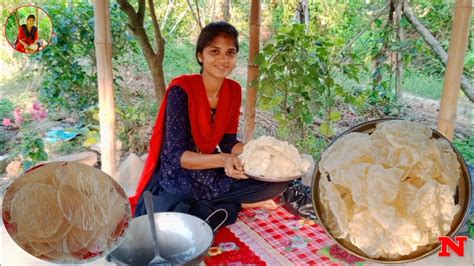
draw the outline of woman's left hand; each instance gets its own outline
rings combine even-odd
[[[243,167],[240,162],[240,161],[237,156],[232,154],[228,154],[225,160],[224,167],[226,175],[233,178],[238,179],[246,179],[250,178],[248,176],[244,174]]]

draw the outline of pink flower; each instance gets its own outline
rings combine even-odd
[[[41,110],[34,110],[34,109],[30,111],[30,113],[32,120],[41,120],[46,118],[47,117],[47,113],[45,111]]]
[[[33,110],[37,110],[38,111],[42,110],[42,107],[40,102],[36,101],[33,103],[32,109],[33,107]]]
[[[39,119],[45,119],[47,116],[47,112],[45,111],[43,111],[41,112],[39,117],[41,118]]]
[[[35,110],[31,110],[30,113],[31,119],[34,120],[39,120],[39,115],[37,111]]]
[[[16,107],[14,110],[14,115],[21,115],[22,113],[22,111],[20,107]]]
[[[11,119],[5,118],[3,118],[2,125],[7,126],[11,126],[12,124],[12,123]]]
[[[47,113],[42,107],[40,102],[36,101],[35,101],[32,106],[33,109],[30,112],[31,118],[34,120],[41,120],[46,118],[47,117]]]
[[[17,107],[16,109],[15,107],[13,114],[15,122],[15,123],[20,124],[24,122],[24,119],[22,115],[22,111],[21,108]]]

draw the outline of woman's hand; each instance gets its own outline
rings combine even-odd
[[[28,44],[22,40],[19,40],[19,42],[22,46],[23,45],[24,48],[26,49],[28,46]]]
[[[235,179],[248,179],[249,177],[244,174],[243,167],[240,162],[240,161],[236,155],[232,154],[226,154],[226,156],[224,164],[224,168],[226,175]]]
[[[241,142],[237,142],[239,143],[236,143],[233,147],[231,151],[231,154],[240,155],[243,151],[243,147],[244,149],[245,144]]]

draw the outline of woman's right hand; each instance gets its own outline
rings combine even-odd
[[[248,176],[244,174],[243,166],[241,165],[240,161],[236,155],[232,154],[225,154],[226,157],[224,163],[224,168],[226,175],[235,179],[246,179],[250,178]]]

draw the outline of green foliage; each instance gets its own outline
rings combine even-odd
[[[368,89],[363,93],[367,96],[367,100],[364,106],[365,110],[378,110],[385,115],[390,116],[397,116],[400,112],[400,105],[397,98],[394,85],[392,85],[392,74],[387,75],[383,75],[383,79],[380,83],[373,79],[368,85]],[[383,73],[389,72],[390,65],[385,64],[374,71],[380,71]],[[361,108],[363,112],[364,108]]]
[[[292,23],[295,23],[294,19],[297,6],[299,1],[295,0],[287,0],[283,4],[276,1],[271,1],[270,3],[266,3],[266,9],[271,10],[270,17],[268,22],[269,26],[272,31],[280,31],[284,27]],[[263,19],[267,19],[264,16]]]
[[[166,51],[163,66],[166,71],[165,73],[165,81],[168,83],[174,78],[180,75],[185,74],[194,73],[198,73],[200,69],[195,57],[195,44],[187,40],[175,40],[173,39],[166,43]]]
[[[82,144],[82,146],[87,147],[89,147],[97,143],[99,143],[100,139],[99,129],[90,129],[87,127],[85,128],[83,128],[82,133],[83,131],[84,140]]]
[[[471,51],[467,51],[465,62],[465,72],[468,78],[471,80],[474,78],[474,52],[471,48]],[[472,46],[473,48],[474,46],[474,40]]]
[[[255,63],[259,65],[260,74],[258,80],[258,88],[260,93],[259,102],[259,107],[265,110],[270,110],[279,124],[278,131],[280,137],[288,139],[292,142],[301,145],[302,150],[307,150],[307,142],[312,140],[307,137],[314,134],[311,129],[316,117],[324,119],[318,131],[325,139],[334,135],[333,124],[341,119],[341,113],[335,109],[336,101],[340,99],[351,104],[358,105],[362,104],[362,99],[356,97],[342,86],[335,78],[335,71],[341,71],[345,78],[358,81],[359,68],[356,64],[338,62],[335,52],[338,46],[343,43],[338,40],[334,40],[310,33],[306,34],[304,25],[295,24],[290,27],[284,28],[274,36],[274,42],[267,44],[256,58]],[[297,136],[295,132],[300,132]]]
[[[469,219],[468,228],[468,234],[471,239],[474,239],[474,215],[471,215]]]
[[[467,164],[472,165],[474,165],[474,136],[472,136],[464,140],[456,139],[454,139],[453,144],[456,148],[462,155]]]
[[[50,46],[42,52],[34,56],[44,69],[43,80],[39,92],[39,97],[41,101],[47,104],[49,109],[60,108],[78,111],[83,110],[90,106],[95,106],[98,100],[97,91],[96,63],[94,41],[94,17],[93,6],[86,2],[75,2],[70,6],[64,2],[45,5],[44,9],[49,13],[53,20],[54,28],[56,33]],[[125,14],[119,10],[116,4],[111,4],[111,27],[113,40],[114,60],[127,50],[128,44],[125,33],[126,23]],[[116,79],[122,78],[116,75]]]
[[[45,149],[45,145],[42,138],[43,133],[38,126],[42,121],[29,121],[27,120],[19,126],[19,132],[16,139],[7,144],[9,149],[12,153],[12,158],[18,157],[22,162],[23,170],[25,171],[36,165],[40,162],[47,161],[48,159],[48,155]]]
[[[443,86],[443,77],[435,75],[429,76],[421,72],[410,70],[412,69],[406,69],[403,80],[404,84],[405,92],[421,97],[434,100],[437,100],[441,98]]]
[[[24,133],[20,147],[22,160],[23,170],[25,171],[36,165],[41,162],[48,160],[48,155],[45,150],[45,146],[41,136],[38,132],[34,131],[24,130],[22,132]]]
[[[300,147],[304,147],[304,152],[308,153],[308,154],[312,155],[315,160],[319,160],[321,153],[324,151],[328,144],[325,138],[318,137],[318,135],[316,134],[308,134],[305,138],[301,139],[298,140],[297,146]],[[315,131],[318,129],[314,129]]]
[[[11,119],[13,119],[13,113],[14,105],[12,101],[11,101],[7,98],[1,98],[0,101],[0,120],[4,118]]]
[[[21,159],[24,170],[27,170],[40,162],[48,160],[48,155],[45,150],[45,146],[42,138],[44,128],[40,127],[44,119],[46,119],[48,114],[39,102],[34,102],[30,111],[20,107],[15,108],[13,112],[14,121],[14,125],[19,131],[15,138],[9,144],[9,148],[13,153],[13,158],[18,157]]]
[[[46,144],[46,147],[50,153],[58,155],[67,155],[76,152],[82,148],[80,143],[74,139],[73,140],[67,141],[63,141],[58,143],[50,144]]]
[[[449,44],[452,27],[454,10],[454,2],[438,0],[432,1],[418,1],[413,8],[415,14],[419,19],[440,43],[443,48],[447,53]],[[417,59],[414,65],[418,70],[426,75],[433,76],[443,76],[445,71],[445,67],[441,60],[437,58],[432,50],[425,42],[412,39],[408,41],[418,52],[416,55]]]
[[[3,119],[8,119],[13,120],[13,114],[14,104],[7,98],[1,98],[0,101],[0,126],[3,122]],[[0,154],[4,154],[8,152],[9,147],[8,142],[11,140],[9,135],[4,133],[0,131]]]
[[[97,105],[93,105],[95,106],[90,106],[84,110],[83,115],[80,122],[77,126],[80,130],[81,135],[79,138],[81,143],[83,147],[89,147],[99,142],[100,140],[100,136],[99,132],[100,128],[99,121],[99,109]]]
[[[14,17],[13,16],[9,16],[5,26],[6,36],[8,40],[8,43],[13,47],[15,46],[16,38],[17,40],[18,30],[18,26]]]
[[[156,105],[150,106],[144,99],[133,104],[122,103],[116,110],[118,117],[118,123],[117,128],[119,128],[118,136],[122,143],[124,149],[128,151],[140,154],[146,152],[148,148],[149,136],[146,131],[147,127],[144,126],[154,121],[156,113]]]

